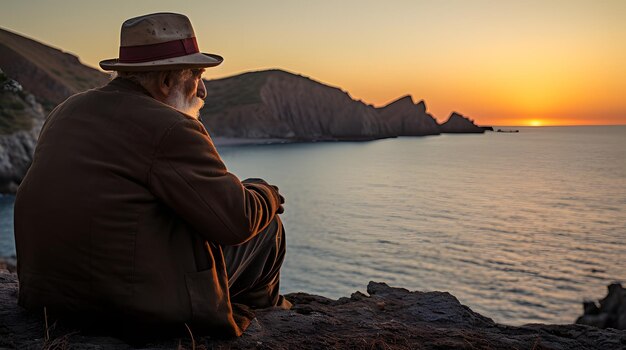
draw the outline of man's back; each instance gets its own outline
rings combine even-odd
[[[250,238],[269,223],[279,203],[272,193],[260,185],[245,191],[240,182],[225,169],[204,129],[199,122],[153,99],[139,86],[127,80],[117,79],[105,87],[74,96],[53,111],[42,131],[32,166],[18,191],[15,207],[15,226],[20,286],[19,303],[30,309],[45,307],[60,314],[107,315],[150,323],[179,323],[194,319],[217,328],[235,328],[227,295],[228,283],[220,247],[205,240],[219,244],[238,244]],[[262,206],[271,212],[258,212]]]
[[[16,200],[16,234],[21,284],[20,303],[27,305],[44,301],[54,305],[56,300],[65,308],[75,303],[76,310],[82,310],[85,303],[106,307],[110,300],[87,300],[94,296],[125,299],[132,303],[134,269],[142,267],[142,262],[135,263],[138,234],[152,234],[141,230],[163,231],[161,227],[145,227],[146,219],[163,218],[162,227],[183,224],[166,219],[171,217],[146,186],[148,172],[155,149],[168,127],[185,117],[171,108],[167,108],[138,89],[130,88],[123,92],[115,91],[110,87],[89,91],[72,97],[53,112],[41,133],[33,164],[20,187]],[[39,295],[44,280],[50,284],[43,295]],[[31,288],[30,279],[37,280],[37,288]],[[120,80],[116,85],[131,84]],[[168,252],[162,252],[163,258],[167,258]],[[193,260],[187,262],[193,268]]]

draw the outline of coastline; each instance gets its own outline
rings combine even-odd
[[[364,142],[380,140],[384,139],[397,138],[397,136],[387,136],[365,137],[360,136],[336,138],[323,137],[319,138],[251,138],[225,137],[220,136],[211,138],[216,147],[250,146],[255,145],[293,144],[294,143],[310,143],[333,142]],[[414,136],[417,137],[424,137],[422,136]]]
[[[243,138],[221,137],[212,137],[211,139],[216,147],[246,146],[247,145],[258,145],[279,144],[292,143],[294,142],[288,139],[272,138]]]

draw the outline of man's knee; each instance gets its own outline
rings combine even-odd
[[[275,215],[274,219],[270,223],[263,231],[259,233],[260,238],[268,244],[275,244],[276,248],[279,252],[285,250],[285,232],[284,227],[282,221],[278,215]]]

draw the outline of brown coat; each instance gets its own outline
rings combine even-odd
[[[103,88],[85,92],[71,97],[52,112],[42,130],[31,166],[17,193],[15,205],[15,228],[19,283],[19,304],[29,309],[41,310],[45,305],[49,313],[113,319],[150,325],[181,325],[186,322],[196,331],[218,331],[224,334],[240,335],[242,331],[233,318],[221,245],[237,245],[250,239],[270,223],[280,205],[277,191],[261,180],[243,183],[226,169],[202,123],[152,98],[143,88],[119,77]]]

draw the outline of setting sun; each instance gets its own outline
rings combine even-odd
[[[542,126],[542,122],[539,120],[530,120],[529,123],[530,126]]]

